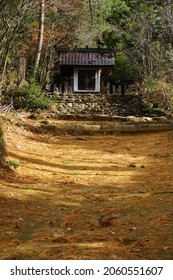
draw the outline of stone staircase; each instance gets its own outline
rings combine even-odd
[[[57,109],[57,115],[75,115],[96,116],[100,115],[111,116],[140,116],[144,115],[144,105],[142,101],[138,96],[132,95],[105,94],[100,94],[82,93],[75,93],[70,94],[61,94],[55,95],[59,103]]]

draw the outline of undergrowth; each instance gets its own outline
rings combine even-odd
[[[169,114],[167,113],[173,114],[173,86],[172,84],[160,79],[152,79],[148,78],[144,80],[140,90],[143,96],[148,108],[146,110],[146,114],[153,116],[156,115],[160,115]]]
[[[10,167],[14,167],[12,168],[17,169],[19,166],[20,165],[16,162],[12,160],[10,160],[9,162],[8,160],[8,166]]]
[[[51,108],[51,106],[55,106],[57,101],[53,98],[52,98],[47,94],[41,90],[40,85],[34,80],[32,79],[28,82],[24,82],[21,88],[14,90],[14,89],[8,92],[4,96],[4,103],[9,103],[9,99],[13,101],[13,105],[15,109],[24,109],[28,111],[40,111],[45,110]]]

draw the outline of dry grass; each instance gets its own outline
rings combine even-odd
[[[0,180],[0,259],[7,259],[113,259],[173,259],[173,225],[173,163],[172,132],[150,133],[127,135],[102,135],[84,136],[63,134],[57,135],[50,133],[42,133],[36,129],[28,129],[36,127],[36,122],[26,119],[23,123],[18,121],[11,123],[6,123],[5,130],[5,136],[10,160],[17,162],[21,166],[10,174],[3,175]]]

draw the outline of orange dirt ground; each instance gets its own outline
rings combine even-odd
[[[117,135],[82,135],[56,134],[51,131],[39,129],[40,120],[31,120],[25,117],[24,121],[17,119],[5,121],[4,130],[8,153],[7,161],[16,161],[20,166],[9,174],[0,170],[0,259],[31,259],[35,260],[45,259],[103,260],[154,259],[173,259],[173,131],[165,132]]]

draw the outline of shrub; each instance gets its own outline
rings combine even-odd
[[[173,85],[163,80],[145,79],[142,85],[141,90],[142,96],[143,94],[144,99],[149,106],[149,110],[154,112],[154,110],[156,114],[158,110],[160,113],[162,109],[163,112],[163,110],[167,112],[173,112]]]
[[[147,117],[148,116],[152,117],[159,116],[164,116],[166,115],[163,109],[159,108],[156,108],[151,105],[148,106],[148,107],[144,109],[144,111]]]
[[[19,166],[20,165],[16,162],[11,160],[11,161],[8,162],[8,166],[11,167],[15,168],[16,170]]]
[[[28,82],[25,82],[21,88],[15,92],[13,92],[10,94],[12,99],[13,99],[13,103],[15,108],[18,109],[20,108],[33,111],[40,110],[44,110],[49,108],[50,106],[55,104],[56,102],[54,99],[49,97],[46,93],[42,92],[40,86],[34,81],[36,80],[32,80]]]

